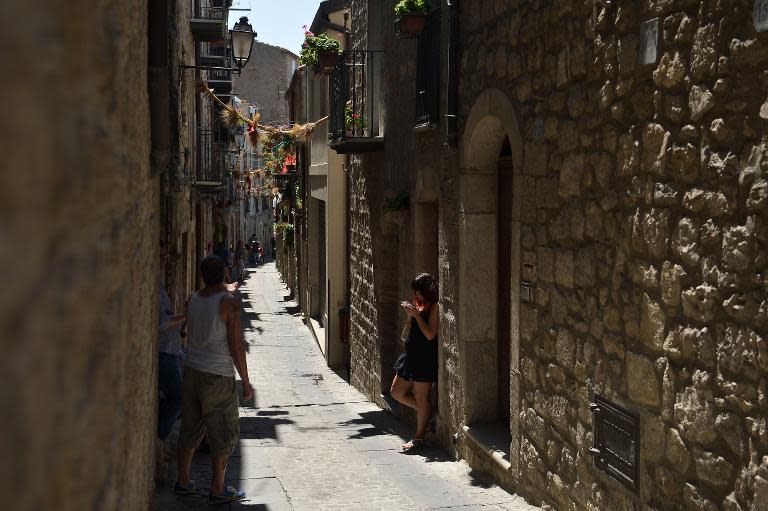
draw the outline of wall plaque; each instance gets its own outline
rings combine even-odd
[[[659,36],[659,18],[656,18],[643,22],[640,27],[640,31],[641,37],[639,55],[639,61],[641,65],[646,65],[655,64],[658,58]]]
[[[756,32],[762,32],[768,30],[768,0],[755,0],[753,10],[753,22]]]

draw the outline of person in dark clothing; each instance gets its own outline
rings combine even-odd
[[[274,259],[276,258],[276,240],[274,234],[271,238],[270,242],[271,254],[271,258]]]
[[[437,336],[439,329],[438,285],[434,276],[424,273],[417,276],[410,284],[414,292],[411,302],[403,301],[401,305],[408,317],[409,331],[405,346],[405,352],[398,359],[394,367],[396,374],[393,380],[390,393],[392,397],[401,403],[417,410],[417,428],[413,438],[402,446],[403,452],[422,446],[431,414],[431,407],[429,396],[432,384],[437,381],[438,363],[437,365],[438,347]]]

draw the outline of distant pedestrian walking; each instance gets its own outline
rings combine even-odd
[[[432,275],[424,273],[417,276],[410,284],[414,292],[411,302],[403,301],[401,305],[408,317],[409,331],[405,346],[405,352],[398,359],[394,367],[396,374],[391,387],[391,396],[401,403],[417,410],[417,428],[413,438],[402,446],[403,452],[422,446],[431,415],[431,407],[429,396],[433,383],[437,381],[438,366],[437,362],[438,346],[437,334],[439,330],[438,291],[437,280]]]
[[[241,302],[229,292],[225,282],[226,270],[224,261],[217,257],[207,257],[201,262],[200,271],[205,287],[192,295],[187,305],[188,349],[185,361],[182,395],[182,416],[178,455],[178,467],[179,479],[175,486],[175,493],[182,495],[198,494],[198,490],[190,476],[193,454],[206,432],[211,457],[212,473],[209,501],[214,504],[244,499],[246,493],[225,484],[225,475],[228,458],[234,450],[239,434],[239,404],[234,376],[236,369],[242,380],[244,401],[254,398],[247,368],[241,320]]]
[[[274,259],[276,258],[276,240],[274,235],[273,234],[270,241],[271,251],[271,258]]]

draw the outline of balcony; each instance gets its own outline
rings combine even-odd
[[[209,127],[201,128],[197,129],[197,140],[198,154],[196,180],[197,187],[212,188],[219,188],[223,186],[224,182],[224,178],[227,174],[227,163],[228,145],[226,141],[216,141],[216,129]]]
[[[201,1],[195,8],[193,15],[190,20],[190,26],[193,36],[196,41],[215,41],[226,37],[227,25],[227,9],[222,2],[213,2],[209,3]]]
[[[330,110],[329,119],[329,146],[339,154],[353,154],[383,151],[384,141],[380,127],[381,69],[383,52],[359,50],[347,50],[342,55],[337,66],[329,77]]]
[[[208,75],[207,81],[209,85],[217,96],[229,96],[233,88],[232,75],[232,71],[224,69],[212,69],[207,71]],[[221,61],[221,65],[228,68],[232,66],[230,60],[225,58]]]
[[[200,65],[204,66],[219,67],[227,67],[231,51],[223,41],[202,43],[200,58]]]

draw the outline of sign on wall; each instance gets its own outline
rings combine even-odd
[[[655,64],[658,58],[659,34],[659,18],[656,18],[646,21],[641,24],[640,31],[641,38],[639,54],[639,61],[641,65]]]

